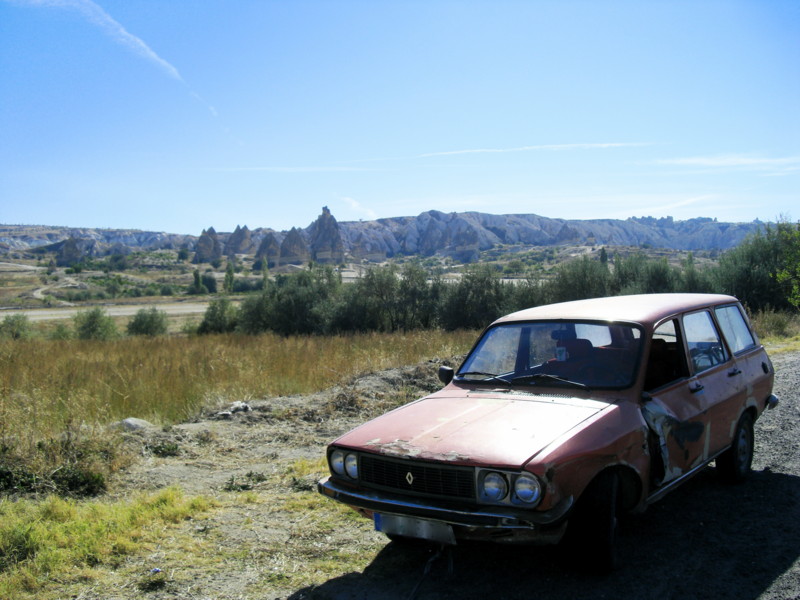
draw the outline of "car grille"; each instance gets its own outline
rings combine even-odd
[[[411,495],[422,495],[435,497],[471,500],[475,498],[474,483],[474,469],[470,467],[444,466],[438,464],[388,459],[384,457],[362,454],[359,472],[360,481],[364,486],[390,490]]]

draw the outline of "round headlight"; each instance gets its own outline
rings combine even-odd
[[[506,495],[508,491],[508,486],[505,478],[502,474],[495,472],[489,472],[484,477],[482,483],[482,488],[481,493],[482,499],[494,502],[502,500]]]
[[[347,454],[345,458],[345,468],[347,475],[354,479],[358,479],[358,460],[357,455],[353,454]]]
[[[528,474],[521,474],[516,479],[514,486],[515,495],[522,502],[530,504],[537,502],[541,496],[541,486],[538,480],[535,476]]]
[[[334,450],[331,454],[329,459],[331,468],[334,473],[341,475],[345,475],[344,453],[340,450]]]

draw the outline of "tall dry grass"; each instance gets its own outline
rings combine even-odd
[[[195,415],[203,408],[242,399],[313,392],[344,382],[360,373],[414,363],[427,358],[452,356],[466,351],[475,337],[474,332],[416,332],[403,334],[370,334],[346,336],[284,338],[268,334],[257,336],[222,335],[195,337],[127,338],[111,342],[70,340],[66,341],[27,340],[0,341],[0,446],[35,444],[43,439],[82,427],[104,424],[128,417],[139,417],[160,424],[179,422]]]

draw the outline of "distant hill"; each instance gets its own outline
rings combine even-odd
[[[355,222],[338,222],[325,206],[320,217],[306,228],[280,232],[267,228],[249,229],[245,226],[231,233],[217,233],[212,226],[197,236],[148,231],[9,225],[0,225],[0,255],[51,252],[68,254],[70,261],[80,256],[102,256],[133,251],[184,248],[196,254],[197,261],[205,261],[209,244],[219,244],[214,255],[249,254],[268,260],[270,265],[301,264],[310,260],[326,263],[340,263],[351,259],[377,261],[401,255],[446,256],[465,262],[476,261],[480,252],[502,245],[553,246],[570,244],[616,246],[644,246],[677,250],[726,250],[738,245],[749,235],[764,227],[763,222],[727,223],[710,218],[697,218],[681,221],[665,218],[642,217],[623,220],[603,219],[587,220],[553,219],[531,214],[497,215],[476,212],[450,213],[427,211],[415,217],[401,217]]]

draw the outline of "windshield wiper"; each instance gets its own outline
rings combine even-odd
[[[509,383],[529,382],[536,381],[543,381],[574,386],[583,389],[589,389],[588,386],[580,382],[570,380],[556,375],[544,373],[535,373],[514,377]]]
[[[469,380],[472,381],[498,381],[504,383],[502,384],[510,385],[510,381],[496,374],[479,371],[469,371],[462,373],[458,373],[458,377],[462,379],[466,376],[482,376],[485,378],[480,380]]]

